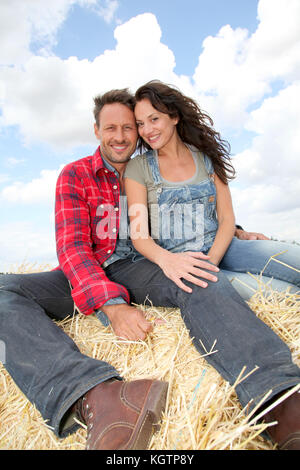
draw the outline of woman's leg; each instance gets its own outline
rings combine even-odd
[[[269,293],[271,288],[274,291],[283,292],[288,290],[292,294],[299,292],[299,288],[293,284],[263,275],[264,276],[255,276],[255,278],[247,273],[222,270],[229,280],[231,284],[243,299],[247,301],[253,296],[258,289],[264,292]]]
[[[245,282],[245,277],[241,274],[250,272],[255,275],[260,275],[262,272],[262,282],[267,283],[273,277],[272,288],[282,290],[291,287],[292,292],[299,291],[300,285],[300,246],[286,243],[269,240],[241,240],[234,238],[231,243],[220,264],[220,268],[226,272],[230,278],[232,274],[227,272],[234,272],[235,277]],[[255,280],[251,280],[249,275],[248,281],[251,287],[255,286]],[[235,287],[239,290],[237,283],[235,283]],[[247,296],[247,291],[241,290]]]
[[[207,361],[228,381],[233,385],[245,365],[248,373],[258,366],[258,369],[235,389],[243,406],[253,399],[252,406],[256,405],[267,392],[272,388],[272,396],[300,382],[300,370],[292,361],[289,348],[266,324],[262,322],[246,304],[231,285],[227,278],[222,272],[218,273],[218,281],[214,283],[209,283],[206,289],[189,284],[193,290],[192,294],[188,294],[177,287],[175,283],[166,278],[161,269],[156,265],[147,260],[142,260],[135,263],[125,260],[111,264],[105,271],[111,280],[123,284],[129,291],[133,302],[139,304],[148,299],[156,306],[178,307],[197,349],[202,354],[210,350],[215,342],[216,352],[206,357]]]

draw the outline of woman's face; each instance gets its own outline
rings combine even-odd
[[[143,99],[136,104],[135,109],[135,117],[139,134],[144,141],[151,146],[152,149],[159,150],[169,144],[172,140],[177,138],[177,134],[176,125],[179,119],[175,118],[171,118],[169,115],[156,110],[148,99]]]

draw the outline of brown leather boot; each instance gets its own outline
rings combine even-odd
[[[165,406],[168,386],[166,382],[150,380],[140,380],[129,382],[114,380],[109,380],[98,385],[85,394],[76,404],[77,417],[87,425],[87,450],[142,450],[147,448],[154,431],[159,428],[159,421]]]
[[[266,430],[273,442],[278,444],[278,450],[300,450],[300,394],[296,392],[274,408],[264,416],[264,421],[268,423],[276,421],[279,423],[270,427]]]

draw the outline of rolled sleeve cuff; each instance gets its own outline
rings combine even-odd
[[[109,326],[110,322],[107,316],[101,309],[97,309],[95,312],[96,316],[101,322],[105,327]],[[105,306],[121,304],[126,304],[126,301],[121,297],[115,297],[117,298],[112,298],[107,301],[104,305]]]

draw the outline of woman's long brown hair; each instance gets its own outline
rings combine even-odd
[[[157,80],[153,80],[142,86],[136,91],[135,95],[136,103],[146,98],[150,101],[153,107],[159,111],[169,115],[172,118],[179,117],[179,121],[176,127],[179,136],[184,143],[195,146],[200,151],[211,159],[215,172],[224,183],[228,185],[228,180],[233,179],[235,175],[235,171],[231,163],[230,154],[230,144],[221,138],[220,134],[213,129],[213,121],[208,115],[204,113],[193,99],[182,94],[177,88],[163,83]],[[141,139],[140,144],[140,148],[152,149],[149,145]]]

